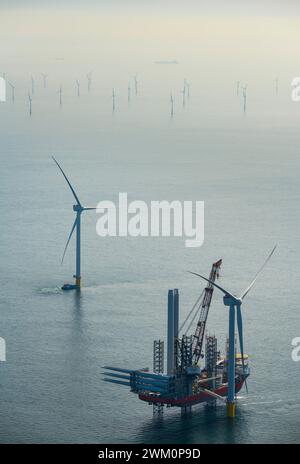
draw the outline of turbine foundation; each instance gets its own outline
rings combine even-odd
[[[227,402],[227,417],[232,418],[236,417],[235,416],[235,412],[236,406],[235,402]]]

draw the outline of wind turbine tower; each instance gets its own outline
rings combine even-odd
[[[135,94],[137,97],[138,93],[138,85],[137,74],[136,74],[133,76],[135,88]]]
[[[78,99],[80,96],[80,84],[79,80],[76,80],[77,95]]]
[[[181,92],[183,96],[182,103],[183,108],[185,107],[186,99],[186,87],[185,82],[184,80],[184,85],[182,90]]]
[[[246,86],[244,87],[243,88],[243,106],[244,114],[246,113],[247,101],[247,86]]]
[[[128,84],[127,94],[127,98],[129,104],[130,103],[131,97],[131,90],[130,81]]]
[[[30,93],[28,93],[29,109],[29,114],[30,118],[32,114],[32,95],[31,97]]]
[[[76,215],[75,220],[68,238],[63,254],[62,259],[62,264],[64,259],[68,246],[74,231],[76,228],[76,270],[74,276],[75,280],[75,284],[65,284],[62,286],[62,290],[80,290],[81,286],[81,215],[83,211],[96,210],[96,208],[92,207],[83,207],[75,191],[66,175],[56,159],[52,155],[52,158],[60,170],[66,181],[74,197],[76,202],[73,206],[73,210]]]
[[[171,117],[173,117],[174,113],[174,102],[173,95],[171,92],[170,96],[171,108]]]
[[[59,103],[61,107],[62,105],[62,87],[61,85],[58,91],[59,97]]]
[[[115,90],[113,87],[112,92],[112,111],[115,112],[115,101],[116,97]]]
[[[186,90],[187,94],[187,98],[191,97],[190,96],[190,84],[185,78],[184,81],[184,86]]]
[[[244,299],[251,289],[263,269],[273,254],[276,248],[276,244],[259,270],[250,284],[242,293],[239,297],[231,293],[214,282],[197,273],[192,272],[192,273],[208,282],[219,290],[224,294],[223,301],[225,306],[229,307],[229,342],[228,365],[228,382],[227,405],[227,413],[228,417],[235,417],[235,409],[236,405],[235,400],[235,368],[236,364],[235,343],[235,320],[236,318],[240,346],[243,369],[245,374],[244,354],[243,333],[243,327],[241,307]],[[247,385],[245,379],[245,384]]]
[[[86,77],[87,77],[87,81],[88,91],[90,94],[91,86],[91,78],[92,72],[89,72]]]

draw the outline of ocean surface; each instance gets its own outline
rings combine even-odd
[[[159,53],[159,42],[146,40],[123,67],[121,52],[112,46],[112,56],[104,55],[105,67],[98,56],[95,64],[88,55],[84,63],[76,61],[67,47],[46,50],[41,60],[33,52],[28,63],[4,59],[6,76],[16,85],[14,104],[8,87],[6,103],[0,103],[0,207],[1,229],[0,252],[0,336],[6,340],[7,360],[0,363],[0,443],[295,443],[300,441],[300,401],[299,382],[300,364],[291,360],[292,338],[300,336],[299,290],[300,170],[300,103],[292,102],[290,82],[297,69],[284,53],[276,60],[260,50],[251,56],[255,66],[247,68],[247,57],[234,68],[201,49],[198,55],[184,54],[185,45]],[[134,369],[152,366],[153,339],[166,338],[167,292],[169,288],[180,288],[180,320],[185,318],[203,288],[202,282],[185,271],[190,270],[208,275],[213,261],[223,258],[220,284],[237,294],[246,287],[276,242],[278,248],[243,304],[245,350],[250,356],[249,392],[240,391],[236,419],[228,421],[223,403],[209,411],[202,405],[195,407],[191,416],[182,418],[179,409],[167,409],[162,420],[152,418],[152,408],[125,389],[102,381],[102,365],[112,365]],[[118,201],[118,192],[127,192],[129,200],[203,200],[205,204],[205,241],[201,248],[185,248],[184,238],[100,238],[96,233],[97,214],[93,211],[84,212],[82,218],[82,289],[81,293],[60,291],[61,284],[73,281],[75,242],[71,241],[64,264],[60,264],[62,253],[74,219],[72,194],[51,158],[53,153],[69,176],[83,205],[94,206],[101,200]],[[217,335],[220,349],[224,350],[228,319],[221,295],[215,292],[208,320],[208,331]],[[238,77],[248,84],[247,111],[244,115],[241,95],[235,94]],[[29,118],[27,97],[32,73],[35,79],[32,114]],[[183,106],[182,86],[184,78],[191,82],[190,95]],[[179,64],[154,64],[157,59],[177,59]],[[170,117],[170,90],[175,97],[174,117]],[[86,75],[92,69],[92,87],[88,93]],[[112,113],[112,86],[116,90],[116,110]],[[75,78],[81,81],[81,95],[76,97]],[[138,92],[136,96],[132,76],[138,72]],[[49,74],[45,90],[42,83],[41,71]],[[61,84],[63,88],[62,107],[57,92]],[[275,93],[274,80],[279,75],[279,92]],[[131,100],[127,101],[128,81],[131,87]],[[123,47],[133,46],[131,36]],[[29,40],[23,47],[34,47]]]

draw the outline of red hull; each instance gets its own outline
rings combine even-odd
[[[196,404],[213,400],[212,396],[203,391],[201,393],[177,399],[171,398],[154,396],[143,394],[139,394],[139,399],[146,402],[151,403],[168,404],[174,406],[184,406]],[[212,391],[215,393],[223,397],[227,396],[227,392],[228,388],[226,385],[220,387]],[[240,380],[242,381],[236,383],[235,392],[238,393],[241,389],[245,380]]]

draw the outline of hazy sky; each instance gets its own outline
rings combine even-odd
[[[66,8],[70,9],[79,7],[85,9],[90,6],[100,8],[106,7],[111,8],[115,7],[117,10],[130,9],[136,12],[146,7],[149,10],[160,12],[166,11],[174,13],[176,9],[180,10],[185,13],[188,13],[190,9],[197,10],[202,14],[214,14],[218,15],[223,14],[230,15],[234,14],[241,15],[255,14],[260,15],[289,15],[300,14],[300,9],[299,0],[222,0],[0,0],[1,7],[10,7],[8,8],[19,7],[23,8],[30,7],[39,7]]]
[[[259,69],[259,79],[271,79],[277,76],[288,79],[298,74],[300,31],[300,0],[281,1],[277,0],[229,0],[187,0],[183,1],[169,0],[59,0],[28,0],[0,0],[0,47],[1,51],[0,72],[19,76],[46,71],[59,78],[84,74],[92,68],[104,80],[106,72],[117,76],[139,72],[150,79],[155,71],[151,67],[155,60],[177,59],[182,67],[178,72],[197,80],[213,81],[219,86],[226,78],[234,80],[238,77],[256,82]]]

